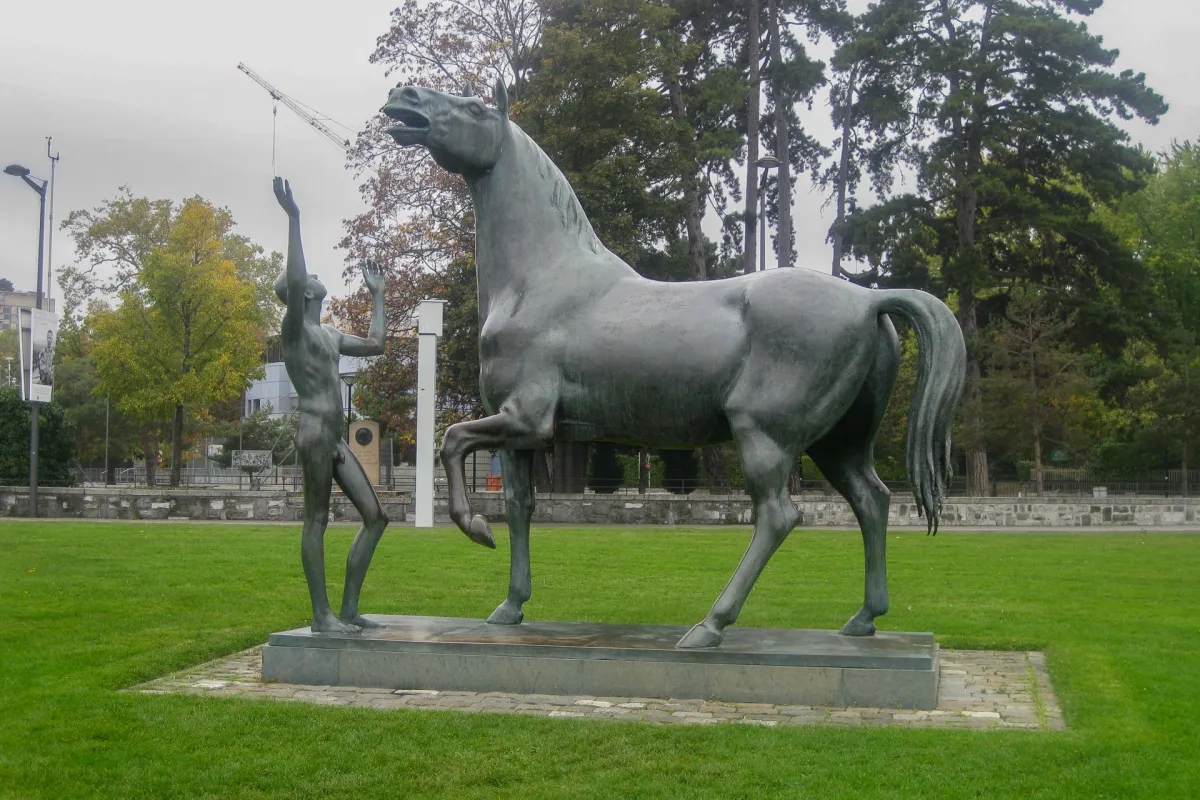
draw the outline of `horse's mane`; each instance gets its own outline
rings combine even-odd
[[[521,153],[522,158],[527,155],[543,185],[543,194],[556,212],[564,231],[578,237],[581,243],[594,253],[600,253],[603,247],[568,181],[561,171],[531,137],[515,125],[511,125],[512,138],[525,153]]]

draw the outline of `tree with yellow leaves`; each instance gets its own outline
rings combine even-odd
[[[171,486],[179,486],[186,405],[201,408],[234,398],[262,373],[262,354],[266,323],[252,283],[239,277],[235,264],[223,250],[221,211],[201,198],[188,199],[172,217],[165,243],[153,248],[129,283],[120,291],[118,307],[94,311],[91,326],[95,337],[93,353],[97,363],[98,391],[110,395],[117,407],[139,419],[164,419],[173,415],[172,433]]]

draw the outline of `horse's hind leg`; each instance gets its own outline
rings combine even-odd
[[[865,553],[864,602],[862,607],[842,628],[841,633],[852,636],[868,636],[875,633],[874,618],[888,613],[888,596],[886,572],[886,539],[890,493],[875,472],[870,446],[865,448],[840,450],[832,447],[824,449],[810,448],[808,454],[812,457],[834,489],[847,499],[860,525]]]
[[[522,605],[531,597],[531,586],[529,540],[529,528],[534,508],[533,473],[534,450],[500,450],[507,521],[510,535],[510,584],[507,597],[487,619],[490,624],[519,624],[523,618]]]
[[[890,493],[875,471],[873,453],[874,441],[892,391],[898,358],[894,331],[887,322],[881,325],[881,339],[874,366],[857,398],[846,414],[829,433],[807,450],[833,488],[847,499],[860,525],[865,552],[864,604],[842,629],[843,634],[853,636],[870,636],[877,630],[873,619],[888,612],[888,597],[886,570],[886,539]]]
[[[743,462],[748,488],[755,506],[756,522],[752,541],[731,579],[721,593],[706,619],[691,629],[676,646],[682,648],[715,647],[720,643],[723,629],[736,620],[751,589],[767,563],[798,521],[799,516],[787,493],[787,481],[796,455],[755,426],[745,423],[739,426],[735,423],[733,427]]]

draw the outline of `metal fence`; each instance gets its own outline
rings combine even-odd
[[[1186,484],[1179,469],[1161,475],[1114,479],[1088,475],[1082,471],[1059,470],[1045,474],[1040,495],[1035,481],[1000,477],[991,482],[989,496],[1004,498],[1028,498],[1183,497],[1200,495],[1200,470],[1191,471]],[[281,489],[292,492],[302,491],[302,481],[299,467],[287,463],[253,475],[239,469],[189,466],[181,470],[181,489]],[[602,481],[590,479],[583,493],[633,495],[646,493],[657,495],[746,495],[745,487],[736,485],[710,485],[699,479],[674,480],[660,479],[644,490],[621,481]],[[400,465],[386,470],[378,485],[382,491],[410,496],[415,490],[415,467]],[[466,482],[469,492],[489,491],[487,462],[468,459],[466,466]],[[828,496],[837,492],[824,479],[808,480],[794,479],[790,487],[792,495]],[[115,470],[107,483],[124,486],[147,486],[144,465]],[[103,470],[86,468],[76,471],[75,485],[95,486],[106,484]],[[909,481],[883,481],[897,499],[912,494]],[[951,482],[948,495],[952,497],[969,497],[965,480],[959,478]],[[435,493],[445,493],[445,473],[439,466],[434,473]],[[164,487],[169,485],[170,469],[157,469],[154,485]]]

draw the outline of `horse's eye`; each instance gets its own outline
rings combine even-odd
[[[474,116],[479,117],[483,112],[483,107],[476,103],[472,103],[468,105],[470,113]]]

